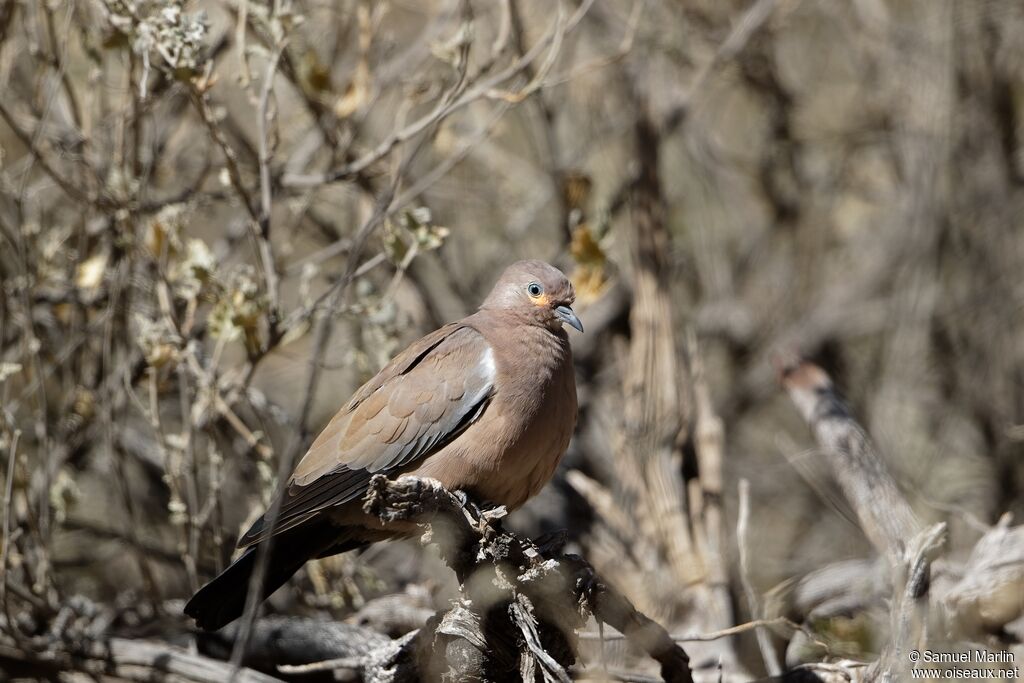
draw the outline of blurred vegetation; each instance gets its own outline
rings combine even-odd
[[[950,524],[949,555],[962,560],[1000,513],[1024,513],[1024,230],[1024,5],[1016,0],[809,0],[314,2],[302,0],[0,0],[0,450],[3,454],[3,630],[44,633],[53,608],[78,594],[111,608],[114,630],[186,638],[179,602],[225,564],[242,527],[264,509],[278,481],[350,392],[412,339],[475,308],[502,267],[520,257],[549,259],[573,276],[587,333],[573,336],[581,401],[580,429],[554,483],[509,522],[530,534],[567,527],[575,549],[673,633],[722,629],[752,617],[739,579],[737,482],[750,480],[749,581],[770,612],[793,618],[844,656],[871,657],[888,637],[886,620],[856,614],[808,614],[791,595],[803,576],[832,563],[874,555],[796,412],[778,386],[769,360],[779,353],[812,356],[846,394],[921,520]],[[457,587],[433,554],[408,541],[315,562],[270,601],[270,611],[345,619],[382,597],[405,593],[420,608],[443,605]],[[692,644],[695,666],[719,658],[748,672],[764,671],[751,631],[734,639]],[[783,628],[772,642],[793,665],[807,643]],[[617,642],[604,653],[617,666],[639,666]],[[666,491],[650,490],[646,462],[657,462]]]

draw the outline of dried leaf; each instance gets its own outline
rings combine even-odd
[[[589,176],[581,172],[571,171],[565,174],[563,182],[563,195],[568,209],[571,210],[583,208],[589,198],[592,186],[592,182]]]
[[[141,314],[136,314],[135,319],[136,331],[135,340],[143,352],[147,362],[151,367],[158,368],[177,361],[182,341],[180,337],[166,325],[165,321],[161,319],[156,320],[150,319]]]
[[[301,66],[301,80],[311,92],[322,93],[330,92],[332,87],[330,70],[320,61],[318,56],[314,50],[308,50],[302,55]]]
[[[214,276],[216,269],[216,260],[212,252],[203,240],[196,238],[190,238],[186,243],[183,258],[172,267],[169,278],[174,286],[175,294],[181,298],[188,300],[195,300],[205,291],[211,289],[215,285]]]
[[[154,258],[159,258],[167,254],[174,254],[182,249],[181,235],[188,217],[189,208],[186,204],[178,203],[165,206],[149,221],[145,238],[145,246]]]
[[[19,373],[22,369],[22,365],[20,363],[12,362],[0,362],[0,384],[15,374]]]
[[[582,302],[592,301],[598,298],[605,290],[609,281],[609,277],[607,271],[608,261],[606,253],[600,242],[596,239],[588,223],[583,223],[573,230],[570,246],[570,252],[577,264],[571,276],[578,298]]]
[[[76,270],[76,275],[75,282],[77,287],[83,290],[91,291],[97,289],[102,282],[106,271],[109,260],[109,252],[104,250],[99,253],[93,255],[81,263]]]
[[[252,268],[246,265],[235,270],[209,315],[208,320],[211,334],[216,338],[231,341],[243,339],[249,352],[255,352],[259,347],[259,326],[267,307],[266,298],[261,294]]]
[[[337,101],[334,106],[334,113],[340,119],[344,119],[350,117],[362,108],[369,100],[370,91],[368,81],[368,77],[364,79],[359,77],[360,71],[357,70],[356,78],[348,85],[345,92]]]

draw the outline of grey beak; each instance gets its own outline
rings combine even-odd
[[[554,310],[557,317],[564,322],[568,324],[582,333],[584,331],[583,324],[570,307],[566,305],[559,305]]]

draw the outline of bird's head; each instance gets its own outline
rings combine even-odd
[[[568,278],[558,269],[544,262],[536,260],[526,260],[517,262],[507,267],[482,305],[481,309],[504,310],[512,312],[554,330],[561,329],[563,324],[567,324],[582,332],[584,327],[571,308],[575,298],[575,290]]]

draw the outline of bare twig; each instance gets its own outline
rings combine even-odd
[[[233,672],[229,664],[194,654],[167,644],[118,638],[87,643],[77,649],[35,652],[10,647],[0,643],[0,661],[6,659],[33,665],[47,677],[62,671],[76,671],[93,676],[115,677],[122,680],[144,682],[156,680],[174,681],[178,683],[223,683]],[[279,683],[279,679],[248,669],[241,669],[234,679],[239,683]]]
[[[12,635],[16,640],[21,641],[21,636],[18,626],[14,620],[8,594],[11,579],[8,569],[8,560],[11,546],[14,542],[11,533],[11,521],[13,514],[12,502],[17,454],[17,447],[21,434],[20,430],[14,430],[8,452],[8,456],[3,503],[3,525],[2,548],[0,548],[0,573],[3,577],[0,581],[0,603],[4,611],[6,624]]]
[[[103,194],[92,195],[79,189],[74,182],[68,179],[58,171],[38,144],[35,138],[22,129],[4,103],[0,101],[0,116],[16,136],[31,152],[35,160],[49,177],[59,186],[67,196],[76,201],[86,205],[108,210],[119,208],[119,204]]]
[[[902,565],[907,543],[916,535],[920,528],[917,518],[864,429],[856,422],[823,370],[809,362],[780,363],[780,377],[791,398],[813,431],[844,494],[855,510],[863,530],[877,550],[887,557],[892,568]]]
[[[764,619],[756,619],[727,628],[704,633],[679,633],[671,634],[672,640],[678,642],[709,642],[767,628],[783,628],[791,632],[800,632],[812,638],[813,642],[817,645],[828,651],[828,645],[818,639],[809,627],[797,623],[785,617],[776,617]],[[580,634],[580,640],[593,640],[620,641],[625,640],[626,636],[621,633],[602,633],[585,632]]]
[[[498,86],[521,73],[536,59],[547,44],[559,45],[567,27],[573,25],[573,19],[579,15],[579,10],[568,23],[560,18],[543,38],[513,64],[500,72],[466,89],[464,93],[453,97],[451,92],[444,96],[433,110],[403,128],[392,133],[371,151],[335,170],[325,173],[305,175],[285,175],[281,183],[287,187],[310,187],[347,179],[355,176],[386,156],[397,146],[413,138],[458,110],[482,98],[492,96]],[[553,48],[549,53],[547,61],[552,61],[556,53]],[[530,92],[537,89],[538,84],[532,84]],[[584,8],[590,3],[583,3]]]
[[[755,620],[759,620],[761,611],[758,596],[750,581],[749,546],[748,531],[749,527],[750,507],[749,480],[742,478],[739,483],[739,509],[737,525],[737,541],[739,549],[740,571],[741,579],[751,615]],[[767,672],[771,676],[778,676],[782,670],[776,653],[771,643],[768,633],[763,628],[757,628],[756,633],[758,643]]]
[[[711,59],[703,64],[687,90],[686,103],[691,103],[696,93],[702,89],[714,69],[724,62],[728,61],[741,52],[750,40],[762,26],[766,24],[779,0],[755,0],[735,23],[725,39],[714,53]]]
[[[269,300],[271,336],[278,320],[280,304],[277,268],[271,242],[272,196],[270,163],[271,153],[268,128],[269,122],[269,102],[278,63],[287,43],[283,41],[272,54],[265,72],[259,98],[257,118],[259,145],[259,166],[261,209],[259,214],[257,240]]]

